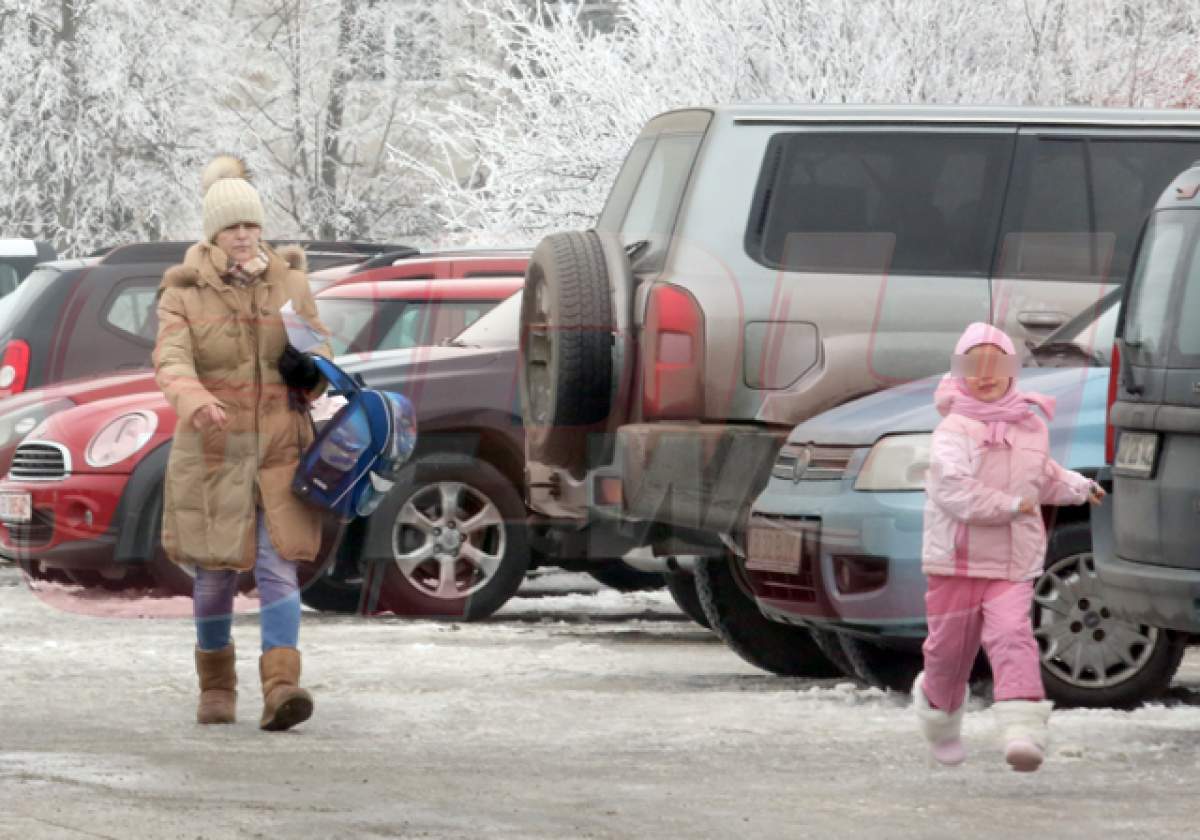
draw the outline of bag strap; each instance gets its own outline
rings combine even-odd
[[[330,389],[334,394],[349,397],[362,389],[359,383],[332,361],[321,356],[313,355],[311,357],[315,363],[318,370],[330,385]]]

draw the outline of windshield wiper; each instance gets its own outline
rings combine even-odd
[[[649,239],[642,239],[626,244],[624,247],[627,257],[631,263],[636,262],[648,249],[651,243]]]
[[[1139,339],[1123,339],[1119,339],[1120,349],[1120,377],[1124,385],[1125,390],[1131,394],[1143,394],[1143,386],[1134,379],[1132,368],[1127,350],[1128,348],[1139,349],[1143,347],[1143,341]]]

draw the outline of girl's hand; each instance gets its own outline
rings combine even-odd
[[[198,410],[192,415],[192,425],[198,431],[202,431],[209,427],[214,427],[222,430],[227,424],[227,416],[222,406],[215,404],[209,404]]]
[[[1034,514],[1038,509],[1038,504],[1037,499],[1029,497],[1022,497],[1018,509],[1018,513],[1025,514]]]
[[[1107,494],[1105,490],[1097,482],[1092,482],[1089,489],[1087,500],[1092,506],[1096,506],[1100,505]]]

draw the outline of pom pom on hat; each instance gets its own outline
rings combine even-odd
[[[257,191],[249,182],[250,175],[243,160],[231,155],[219,155],[206,166],[202,175],[204,237],[211,242],[220,231],[227,227],[240,223],[251,223],[262,227],[264,218],[263,208]]]

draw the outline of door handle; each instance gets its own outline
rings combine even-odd
[[[1029,310],[1019,312],[1017,318],[1019,323],[1026,327],[1044,329],[1060,327],[1066,320],[1066,314],[1058,311]]]

